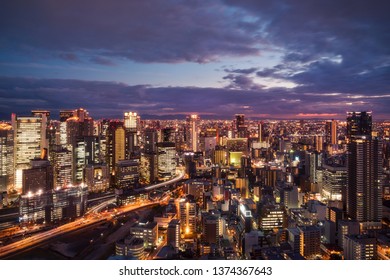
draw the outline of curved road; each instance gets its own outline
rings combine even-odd
[[[156,202],[149,202],[138,205],[129,205],[118,208],[116,208],[117,212],[101,214],[99,217],[95,216],[90,218],[84,217],[80,218],[73,222],[68,223],[53,229],[43,232],[35,234],[32,236],[22,240],[0,247],[0,258],[3,258],[11,254],[41,243],[56,236],[80,229],[102,221],[111,219],[114,216],[118,216],[123,214],[143,207],[161,203],[168,199],[171,196],[166,196],[162,201]],[[141,188],[136,191],[148,191],[178,182],[184,177],[184,171],[178,171],[179,175],[176,177],[165,182]],[[115,199],[110,199],[90,209],[87,213],[96,213],[109,204],[115,201]]]

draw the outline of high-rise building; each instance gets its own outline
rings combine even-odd
[[[315,226],[305,226],[301,227],[298,227],[300,235],[300,254],[306,258],[311,258],[319,254],[320,254],[321,250],[320,248],[321,242],[321,232],[319,228]]]
[[[372,132],[372,112],[368,112],[362,111],[364,112],[347,112],[347,137],[350,138],[354,136],[360,136],[364,135],[366,136],[370,136]]]
[[[125,112],[124,115],[125,140],[126,159],[131,159],[136,157],[139,148],[138,137],[137,133],[139,129],[138,126],[138,117],[137,113],[133,112]]]
[[[180,227],[180,220],[178,219],[173,219],[169,222],[167,230],[167,244],[170,245],[177,250],[179,249],[181,240]]]
[[[179,202],[179,208],[180,220],[181,230],[184,235],[184,238],[189,238],[195,236],[196,232],[196,203],[192,196],[188,195],[186,198]]]
[[[336,145],[337,143],[337,121],[335,120],[330,120],[332,121],[327,121],[326,124],[325,129],[326,141],[328,145]]]
[[[154,129],[146,129],[144,133],[144,153],[147,154],[156,153],[156,145],[158,138],[157,131]]]
[[[109,186],[110,178],[107,165],[99,163],[100,164],[89,164],[85,167],[84,171],[85,175],[84,176],[86,185],[87,185],[89,194],[90,193],[99,192],[103,192],[107,190]]]
[[[345,260],[376,260],[378,256],[377,255],[377,243],[376,238],[365,235],[345,235],[344,238],[344,243],[343,252]]]
[[[345,195],[346,190],[347,186],[347,170],[346,163],[342,162],[330,161],[329,160],[323,164],[323,183],[322,194],[325,199],[329,200],[333,200],[342,201],[346,197],[343,198],[343,193],[345,197]]]
[[[235,127],[234,127],[236,134],[236,138],[245,138],[248,136],[247,133],[248,129],[246,125],[245,124],[245,115],[243,114],[236,114],[235,117]]]
[[[212,214],[206,213],[203,218],[203,223],[202,227],[203,229],[202,236],[202,240],[210,244],[214,244],[218,245],[220,240],[220,233],[222,225],[222,221],[220,215],[218,214]]]
[[[17,116],[12,113],[12,125],[14,133],[14,157],[15,183],[14,187],[17,193],[21,193],[22,189],[22,170],[29,168],[30,161],[41,156],[41,149],[47,148],[46,134],[47,118],[44,114],[37,116]]]
[[[197,153],[198,149],[199,133],[198,129],[200,117],[194,114],[186,117],[188,118],[186,120],[187,124],[186,131],[187,131],[186,135],[187,145],[189,149]]]
[[[263,123],[261,122],[259,122],[258,127],[258,140],[260,143],[263,142]]]
[[[316,135],[315,138],[315,149],[317,152],[321,152],[323,149],[323,136],[319,135]]]
[[[80,183],[84,181],[84,169],[87,165],[99,163],[100,159],[99,153],[100,151],[99,144],[99,140],[97,136],[86,136],[84,137],[77,138],[75,144],[73,148],[73,182],[76,184]]]
[[[53,167],[48,160],[40,159],[36,159],[31,161],[31,168],[23,170],[23,175],[22,192],[23,194],[32,193],[40,193],[54,189],[53,172]]]
[[[146,153],[141,155],[140,164],[139,169],[140,167],[140,181],[145,184],[150,184],[156,182],[158,175],[157,170],[158,172],[157,163],[157,155],[156,153],[152,153],[148,154]]]
[[[117,188],[133,188],[137,186],[139,181],[139,162],[140,161],[132,159],[134,160],[121,160],[116,163],[115,170],[115,184]]]
[[[110,173],[114,171],[116,163],[120,160],[125,160],[125,129],[122,121],[111,121],[107,130],[106,153],[106,161],[109,165]]]
[[[94,136],[94,120],[90,117],[88,112],[84,109],[81,108],[73,111],[73,116],[67,119],[66,122],[67,130],[66,128],[67,138],[67,145],[75,146],[77,139],[81,137],[90,136]]]
[[[346,198],[348,215],[362,224],[363,228],[381,227],[382,211],[382,140],[376,137],[366,136],[354,136],[348,146],[348,150],[347,165],[348,169],[347,186]]]
[[[67,185],[72,183],[73,180],[72,175],[73,174],[72,167],[72,152],[69,150],[61,146],[57,146],[55,150],[53,152],[53,157],[52,162],[53,160],[54,178],[54,183],[55,187],[63,187]]]
[[[60,133],[60,145],[63,146],[67,145],[67,119],[73,117],[73,110],[61,110],[59,114],[60,114],[60,129],[59,127]]]
[[[14,133],[10,124],[4,123],[0,123],[0,193],[5,192],[9,193],[13,191],[14,181]]]
[[[162,181],[168,180],[169,179],[175,176],[176,172],[176,151],[175,144],[171,142],[160,142],[158,143],[157,144],[157,153],[158,175],[158,179]]]

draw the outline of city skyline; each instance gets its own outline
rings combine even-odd
[[[0,119],[9,119],[11,113],[28,115],[32,108],[51,110],[56,116],[60,109],[86,107],[94,118],[119,118],[127,111],[135,111],[147,119],[176,119],[192,113],[200,115],[202,119],[231,119],[233,113],[243,113],[249,119],[298,119],[302,118],[345,119],[346,111],[373,111],[377,120],[390,118],[388,111],[390,92],[388,80],[390,66],[389,35],[389,19],[386,13],[390,4],[385,1],[375,1],[370,4],[364,1],[355,1],[352,5],[346,2],[334,1],[321,2],[305,1],[293,4],[289,1],[243,1],[228,0],[209,3],[195,1],[120,1],[108,4],[102,1],[64,2],[35,1],[21,5],[20,1],[4,2],[0,11],[0,102]]]

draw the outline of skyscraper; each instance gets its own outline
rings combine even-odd
[[[337,122],[336,120],[326,121],[325,131],[326,137],[326,141],[328,145],[336,145],[337,143]]]
[[[73,182],[76,184],[80,183],[84,181],[84,175],[83,177],[85,167],[90,164],[99,163],[100,159],[99,154],[100,150],[99,145],[99,141],[98,137],[94,136],[86,136],[84,137],[80,137],[76,139],[75,145],[73,148]]]
[[[235,117],[235,126],[234,128],[236,132],[236,138],[246,138],[247,136],[247,126],[245,126],[245,115],[243,114],[236,114]]]
[[[10,192],[13,188],[14,181],[13,183],[14,168],[13,164],[14,160],[14,146],[13,148],[14,142],[14,136],[12,126],[6,123],[0,123],[0,192]]]
[[[133,112],[125,112],[124,115],[124,122],[126,145],[125,149],[126,151],[126,159],[129,159],[134,158],[137,152],[138,146],[138,138],[137,133],[138,129],[137,120],[138,116],[137,113]]]
[[[61,146],[65,146],[67,143],[67,119],[73,117],[73,110],[61,110],[59,114],[60,114],[60,144]]]
[[[347,165],[348,169],[347,188],[347,212],[349,216],[362,224],[364,228],[376,227],[381,225],[382,210],[382,142],[378,137],[364,136],[354,136],[348,146],[348,150]]]
[[[180,222],[182,233],[183,233],[185,238],[187,237],[191,237],[196,234],[196,203],[193,198],[194,197],[189,195],[185,198],[187,199],[182,199],[179,204],[180,216]]]
[[[111,121],[107,130],[107,134],[106,135],[107,139],[106,144],[106,162],[108,163],[110,172],[111,173],[114,171],[115,165],[119,160],[125,160],[125,129],[122,121]]]
[[[53,159],[54,179],[54,183],[55,187],[63,187],[72,182],[72,152],[69,150],[61,146],[57,146],[55,150],[53,152]]]
[[[372,112],[368,112],[362,111],[364,112],[347,112],[347,137],[350,138],[354,136],[364,135],[368,136],[371,135],[372,129]]]
[[[187,124],[187,131],[186,135],[187,145],[189,149],[195,152],[198,151],[198,136],[199,138],[198,124],[200,119],[198,115],[192,114],[194,115],[187,116],[187,120],[186,118]]]
[[[42,149],[47,148],[46,133],[47,118],[45,114],[43,114],[36,116],[17,116],[12,113],[12,125],[14,133],[14,154],[15,186],[15,190],[20,193],[22,190],[22,170],[29,168],[30,160],[41,157],[40,156]]]
[[[175,176],[176,172],[176,153],[175,144],[171,142],[160,142],[158,143],[157,144],[157,153],[158,175],[158,179],[162,181],[168,180],[169,179]]]
[[[144,133],[144,153],[148,154],[155,153],[156,151],[157,136],[157,131],[154,129],[146,129]]]
[[[67,126],[67,144],[70,145],[75,146],[77,138],[87,136],[93,136],[94,134],[94,123],[92,118],[90,117],[88,112],[84,109],[80,108],[81,109],[74,110],[73,113],[73,117],[69,118],[66,120]]]

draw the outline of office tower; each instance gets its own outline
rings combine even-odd
[[[132,160],[120,160],[116,163],[115,168],[115,186],[118,188],[132,188],[137,187],[139,180],[139,161],[134,159]]]
[[[322,154],[319,153],[315,151],[316,152],[313,152],[307,153],[309,161],[305,163],[308,170],[307,174],[310,178],[310,183],[314,184],[318,182],[317,175],[317,171],[322,165]]]
[[[157,157],[157,153],[146,154],[146,153],[141,155],[139,170],[140,168],[140,181],[145,184],[150,184],[156,182],[158,177]]]
[[[246,138],[248,137],[247,132],[247,127],[245,124],[245,115],[243,114],[236,114],[235,117],[234,126],[236,138]]]
[[[72,117],[67,119],[66,121],[67,125],[67,145],[70,145],[75,146],[76,140],[81,137],[88,136],[93,136],[94,134],[94,122],[92,118],[90,117],[88,112],[84,109],[80,108],[73,111],[73,115]]]
[[[167,230],[167,245],[170,245],[177,250],[180,248],[181,237],[180,230],[180,220],[178,219],[173,219],[169,222]]]
[[[322,195],[324,199],[329,200],[345,201],[345,195],[347,187],[347,167],[345,161],[339,161],[327,160],[323,165],[323,182]]]
[[[60,129],[59,127],[60,135],[60,145],[63,146],[67,145],[67,119],[73,117],[73,110],[61,110],[59,114],[60,116]]]
[[[73,182],[76,184],[80,183],[84,181],[84,168],[89,164],[99,163],[100,159],[99,152],[100,152],[99,145],[99,141],[98,137],[94,136],[87,136],[83,137],[76,138],[74,147],[73,148]]]
[[[6,123],[0,123],[0,193],[5,192],[9,193],[13,191],[14,183],[14,133],[10,124]],[[1,206],[1,200],[0,203]]]
[[[47,148],[46,133],[47,118],[44,114],[37,116],[17,116],[12,113],[12,125],[14,133],[14,152],[15,188],[16,192],[20,193],[22,190],[22,170],[29,168],[30,161],[35,158],[39,158],[42,149]]]
[[[100,152],[100,161],[102,162],[106,162],[107,156],[107,132],[110,124],[110,120],[104,119],[99,122],[100,126],[99,142]]]
[[[99,192],[105,192],[109,187],[110,177],[107,165],[105,164],[100,163],[94,164],[89,164],[85,167],[84,172],[85,184],[87,185],[89,194],[90,193]]]
[[[198,143],[199,133],[198,128],[200,119],[199,116],[194,114],[194,115],[187,116],[186,123],[186,128],[187,134],[186,132],[186,137],[188,149],[193,150],[191,151],[197,152],[198,150]]]
[[[125,140],[126,159],[130,159],[135,157],[137,153],[139,143],[138,142],[138,137],[137,133],[139,129],[138,124],[138,117],[137,113],[133,112],[125,112],[124,115],[124,120],[125,136],[126,142]]]
[[[377,243],[376,238],[365,235],[345,235],[344,238],[344,243],[343,252],[345,260],[376,260],[378,256],[377,255]]]
[[[349,216],[362,224],[363,228],[381,227],[382,211],[382,141],[378,137],[365,136],[353,136],[348,146],[348,151],[347,164],[348,170],[346,199],[347,205],[347,212]]]
[[[107,129],[106,138],[107,136],[106,145],[106,161],[108,164],[110,173],[113,173],[116,163],[120,160],[125,160],[125,129],[122,121],[110,121],[109,125]]]
[[[337,122],[336,120],[326,121],[325,131],[326,141],[328,145],[337,145]]]
[[[72,183],[73,179],[72,174],[73,174],[72,165],[72,152],[69,150],[61,146],[58,146],[54,149],[53,154],[53,160],[52,158],[53,165],[54,179],[54,183],[55,187],[63,187],[67,185]]]
[[[196,235],[196,213],[197,215],[196,207],[196,203],[192,196],[188,195],[185,199],[182,199],[179,203],[179,211],[180,219],[181,231],[183,234],[185,239],[186,238],[190,238]]]
[[[22,192],[23,194],[32,193],[41,193],[52,190],[54,188],[53,173],[53,167],[47,159],[35,159],[31,161],[31,168],[23,170],[23,175]]]
[[[176,153],[175,144],[171,142],[160,142],[158,143],[157,144],[157,155],[158,175],[158,179],[162,181],[168,180],[176,175]]]
[[[372,131],[372,112],[368,112],[362,111],[364,112],[347,112],[347,137],[350,138],[354,136],[364,135],[369,136],[371,135]]]
[[[156,130],[154,129],[146,129],[144,133],[144,153],[147,154],[156,153],[156,144],[158,139],[158,135]]]
[[[321,253],[320,244],[321,246],[321,232],[319,228],[315,226],[304,226],[302,227],[298,227],[300,236],[300,253],[303,257],[307,258],[311,258]]]

